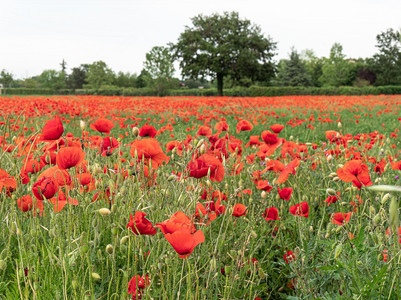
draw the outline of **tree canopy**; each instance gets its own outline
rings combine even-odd
[[[225,76],[229,76],[235,80],[239,80],[244,77],[248,77],[254,80],[266,79],[274,75],[274,64],[272,59],[275,54],[276,44],[268,37],[264,37],[259,26],[253,24],[248,20],[240,18],[237,12],[226,12],[222,15],[216,14],[209,16],[199,15],[192,18],[192,27],[187,26],[184,32],[180,34],[178,41],[173,47],[175,55],[179,60],[183,76],[195,79],[200,77],[203,78],[209,76],[217,81],[218,94],[222,96],[223,86],[223,80]]]

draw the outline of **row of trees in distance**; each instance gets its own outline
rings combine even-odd
[[[99,61],[74,67],[68,72],[64,59],[57,70],[45,70],[40,75],[16,81],[10,72],[2,70],[0,74],[0,83],[4,87],[45,88],[56,90],[65,89],[96,89],[112,87],[123,88],[152,88],[160,95],[167,89],[185,88],[216,87],[220,96],[223,92],[223,87],[246,86],[256,85],[263,86],[338,86],[401,85],[401,32],[391,28],[377,35],[377,53],[367,58],[350,58],[345,56],[341,43],[334,43],[327,57],[317,57],[312,50],[305,50],[300,52],[292,48],[287,59],[282,59],[277,63],[274,59],[278,44],[262,34],[260,27],[241,17],[235,12],[221,14],[214,14],[210,16],[199,15],[192,18],[192,26],[187,26],[176,43],[153,47],[146,55],[140,74],[132,73],[114,72],[105,62]],[[179,63],[182,79],[175,78],[174,61]]]

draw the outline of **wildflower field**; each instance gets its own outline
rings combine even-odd
[[[270,98],[186,97],[110,97],[96,96],[0,97],[0,218],[0,299],[345,299],[399,299],[401,295],[401,233],[397,187],[401,170],[400,152],[401,96],[294,96]]]

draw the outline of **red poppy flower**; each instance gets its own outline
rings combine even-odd
[[[327,203],[327,207],[328,206],[333,203],[336,203],[338,200],[337,196],[333,195],[329,195],[326,199],[325,202]]]
[[[159,228],[160,228],[163,234],[172,233],[179,230],[185,230],[189,232],[190,233],[194,233],[196,230],[195,225],[194,225],[189,217],[185,215],[185,213],[181,211],[178,211],[169,219],[161,223],[156,223],[155,225]]]
[[[174,148],[176,152],[179,156],[182,156],[183,146],[181,142],[177,141],[169,141],[166,145],[166,152],[172,151]]]
[[[137,299],[141,299],[142,295],[141,290],[145,289],[149,284],[150,282],[149,277],[147,274],[143,276],[137,275],[133,277],[132,277],[128,284],[128,295],[132,295],[132,299],[136,300]]]
[[[350,218],[352,214],[352,212],[347,213],[343,213],[339,212],[334,214],[331,219],[331,223],[342,226],[343,225],[349,222]]]
[[[279,196],[281,200],[282,199],[286,201],[290,201],[289,200],[293,191],[293,188],[289,187],[288,187],[281,189],[278,187],[277,186]]]
[[[279,133],[284,129],[284,126],[280,124],[273,124],[275,125],[271,125],[270,128],[273,132],[278,134]]]
[[[309,206],[307,202],[303,202],[298,204],[297,204],[290,207],[289,211],[292,215],[297,216],[299,216],[307,218],[309,217]]]
[[[217,122],[214,128],[219,132],[226,131],[228,131],[229,127],[229,126],[226,121],[222,120],[224,121]]]
[[[358,187],[359,190],[362,185],[369,186],[373,184],[370,178],[368,166],[360,160],[351,160],[346,163],[342,168],[337,170],[337,174],[340,179],[345,182],[350,182],[352,181],[354,186]]]
[[[242,131],[251,131],[253,128],[253,124],[247,120],[241,120],[237,123],[236,128],[236,133],[238,133]]]
[[[136,212],[135,213],[135,221],[132,215],[131,213],[130,216],[130,220],[128,224],[127,223],[127,228],[130,228],[133,232],[134,234],[139,235],[155,235],[157,232],[157,230],[150,221],[144,217],[148,214],[138,211]]]
[[[56,158],[56,162],[59,169],[69,169],[73,167],[78,166],[84,160],[85,154],[80,147],[64,147],[66,148],[61,148],[58,152]]]
[[[18,207],[21,211],[26,212],[32,209],[33,205],[33,201],[31,195],[25,195],[17,199],[17,203]]]
[[[62,135],[64,131],[63,125],[58,115],[55,118],[48,121],[45,125],[42,130],[41,140],[46,141],[55,140],[59,139]]]
[[[151,125],[146,124],[142,126],[139,131],[139,136],[142,137],[147,137],[154,138],[156,136],[157,132],[156,128],[155,127]]]
[[[238,204],[235,204],[234,208],[233,213],[232,215],[236,217],[246,216],[247,214],[247,207],[244,205],[240,203],[236,203]]]
[[[100,152],[102,156],[109,156],[111,155],[113,151],[119,147],[119,142],[113,137],[108,136],[103,138],[100,149]]]
[[[278,184],[286,182],[290,174],[291,174],[295,175],[296,169],[299,166],[300,162],[298,159],[295,159],[285,166],[285,167],[281,172],[277,180],[276,179],[276,184]]]
[[[58,193],[57,197],[53,197],[50,199],[49,200],[54,206],[53,208],[55,212],[60,212],[65,206],[68,203],[72,205],[77,205],[79,204],[77,200],[68,196],[67,197],[61,189],[58,192]]]
[[[263,214],[263,219],[264,217],[266,221],[271,221],[280,220],[280,219],[278,215],[278,209],[275,207],[269,207],[271,208],[267,208]]]
[[[44,198],[49,199],[53,197],[57,192],[59,188],[59,185],[57,181],[54,177],[42,177],[32,186],[32,191],[35,197],[39,200],[43,200]]]
[[[249,142],[245,145],[246,148],[250,146],[255,146],[253,145],[257,146],[261,144],[263,142],[259,141],[259,136],[255,136],[251,135],[250,138]]]
[[[136,156],[139,161],[144,160],[147,165],[151,164],[153,169],[157,169],[159,165],[160,165],[164,162],[168,162],[169,158],[163,151],[160,146],[159,142],[156,139],[150,138],[149,139],[135,140],[132,144],[130,151],[131,156],[135,158]]]
[[[2,191],[4,186],[5,187],[9,190],[12,189],[12,190],[16,189],[17,185],[17,181],[6,172],[5,170],[1,169],[0,170],[0,194]]]
[[[189,171],[189,177],[200,178],[207,176],[210,171],[210,180],[219,182],[223,180],[225,172],[224,168],[222,164],[218,159],[211,155],[207,154],[203,154],[197,159],[193,161],[190,161],[187,167]]]
[[[256,188],[267,192],[270,192],[273,188],[274,187],[270,186],[269,182],[266,180],[259,180],[258,182],[257,180],[257,184]]]
[[[196,135],[201,136],[210,137],[212,134],[212,129],[210,127],[203,125],[204,126],[200,126]]]
[[[265,131],[263,131],[261,135],[262,139],[266,144],[270,144],[271,145],[275,144],[279,142],[279,140],[276,133],[273,133],[267,130]]]
[[[59,169],[56,165],[47,169],[41,173],[38,177],[38,181],[45,177],[49,178],[53,178],[56,179],[59,186],[67,186],[71,184],[71,177],[67,171]]]
[[[165,237],[179,255],[180,258],[187,258],[193,251],[195,247],[199,244],[204,242],[205,238],[203,233],[200,229],[193,234],[189,233],[188,230],[178,230],[171,234],[165,234]]]
[[[107,119],[101,118],[103,119],[97,119],[95,123],[91,123],[90,126],[91,129],[102,133],[110,134],[111,129],[115,127],[115,124],[111,121]]]

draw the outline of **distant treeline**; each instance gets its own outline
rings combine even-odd
[[[383,94],[388,95],[401,94],[401,86],[377,86],[353,87],[349,86],[333,87],[270,87],[252,86],[250,87],[237,87],[224,90],[225,96],[236,97],[268,97],[290,95],[378,95]],[[77,90],[67,89],[54,90],[50,89],[18,88],[6,88],[1,90],[3,95],[90,95],[125,96],[158,96],[157,92],[150,88],[118,88],[96,89],[81,89]],[[207,89],[170,89],[165,92],[164,96],[218,96],[216,87]]]

